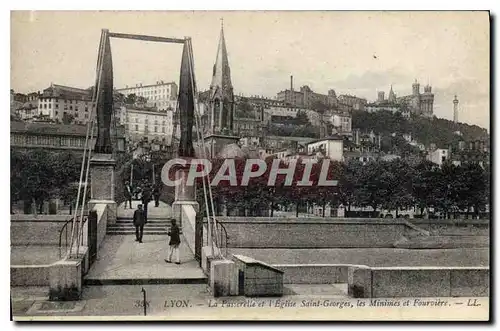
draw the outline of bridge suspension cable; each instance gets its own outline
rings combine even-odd
[[[208,173],[202,177],[205,205],[206,206],[208,225],[207,223],[208,236],[211,243],[212,253],[216,256],[221,258],[223,257],[219,246],[218,238],[219,238],[217,226],[216,227],[215,211],[212,192],[210,182],[210,174]],[[201,119],[196,94],[196,88],[194,72],[194,65],[191,38],[186,38],[188,54],[190,76],[191,80],[195,112],[196,129],[198,144],[199,146],[201,142],[201,155],[203,159],[207,160],[206,152],[206,148],[201,127]],[[208,200],[210,201],[210,205],[208,204]],[[212,213],[209,212],[211,208]]]
[[[80,233],[83,229],[83,220],[89,176],[90,160],[93,147],[92,144],[93,140],[94,126],[95,121],[94,117],[99,99],[99,94],[101,81],[106,32],[102,32],[98,54],[97,69],[97,83],[93,92],[90,116],[87,126],[85,144],[81,167],[79,183],[75,208],[73,219],[71,235],[71,240],[66,257],[68,259],[71,255],[76,241],[76,257],[79,253],[80,241],[81,238]],[[81,203],[81,207],[80,218],[77,216],[80,203],[80,198],[82,198]],[[83,198],[82,195],[82,186],[84,186],[83,193]],[[84,177],[85,179],[84,185],[82,181]]]

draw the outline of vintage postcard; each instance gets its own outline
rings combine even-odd
[[[12,316],[14,321],[113,320],[194,321],[198,320],[449,321],[488,321],[490,317],[490,221],[491,217],[490,96],[490,12],[484,11],[101,11],[11,11],[10,154],[11,158],[10,249],[10,291]]]

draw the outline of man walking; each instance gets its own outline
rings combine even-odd
[[[153,196],[155,201],[155,207],[159,207],[159,200],[161,191],[159,182],[158,184],[157,182],[154,186],[153,192]]]
[[[175,264],[180,264],[180,253],[179,249],[180,243],[180,231],[177,225],[176,224],[176,220],[172,218],[171,223],[172,224],[169,233],[168,234],[170,237],[168,258],[165,260],[168,264],[172,262],[172,256],[175,252],[176,261]]]
[[[147,223],[148,217],[148,204],[151,200],[151,190],[149,186],[150,185],[146,183],[144,186],[141,199],[144,207],[144,215],[145,223]]]
[[[136,240],[140,243],[142,243],[143,231],[145,223],[145,218],[143,209],[141,204],[139,204],[137,210],[135,210],[133,218],[133,223],[135,227],[136,231]]]
[[[127,200],[129,203],[130,209],[132,209],[132,189],[130,184],[127,180],[127,182],[125,182],[125,190],[124,194],[126,199],[125,202],[125,208],[123,209],[127,209]]]

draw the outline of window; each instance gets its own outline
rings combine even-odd
[[[44,104],[44,109],[47,109],[47,104]]]
[[[72,110],[72,106],[69,106],[69,110]]]
[[[154,128],[154,132],[156,133],[157,131],[158,133],[156,125]]]
[[[56,103],[55,106],[56,109],[60,108],[59,107],[58,103]]]
[[[58,111],[55,111],[55,115],[57,116],[58,115]]]
[[[135,131],[139,131],[138,125],[135,125]]]
[[[166,128],[162,127],[162,133],[165,133],[165,129]]]

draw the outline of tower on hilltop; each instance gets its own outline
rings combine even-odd
[[[396,96],[393,90],[392,85],[391,83],[388,99],[388,102],[391,103],[396,103]]]
[[[458,108],[459,100],[457,99],[457,95],[455,95],[453,102],[453,119],[454,123],[458,123]]]

